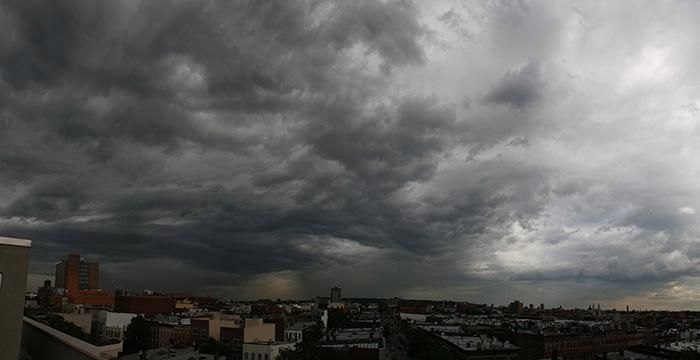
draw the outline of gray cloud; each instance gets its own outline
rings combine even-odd
[[[696,45],[683,40],[694,22],[684,4],[663,10],[681,16],[671,25],[652,15],[660,9],[633,9],[632,18],[615,4],[573,8],[565,4],[545,8],[543,3],[414,3],[403,1],[363,1],[347,3],[316,1],[255,2],[137,1],[114,3],[20,1],[0,4],[0,228],[2,234],[34,238],[32,271],[49,274],[53,262],[73,249],[102,261],[105,286],[149,287],[236,297],[318,295],[336,283],[358,296],[411,296],[505,303],[513,296],[528,302],[575,304],[602,301],[615,306],[629,302],[647,306],[688,306],[697,286],[691,279],[698,273],[696,160],[695,79],[687,77]],[[638,34],[636,23],[650,23]],[[183,281],[172,281],[175,270]]]
[[[535,61],[531,61],[516,70],[507,72],[502,79],[487,93],[484,100],[488,103],[502,104],[517,108],[524,108],[529,106],[540,100],[543,96],[545,84],[541,77],[541,70],[539,64]]]

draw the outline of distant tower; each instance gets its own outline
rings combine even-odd
[[[63,288],[70,292],[74,292],[78,290],[95,289],[99,289],[99,263],[88,262],[81,257],[79,253],[70,253],[67,258],[56,264],[56,270],[55,275],[57,288]]]
[[[341,288],[337,287],[332,287],[330,292],[331,302],[340,302],[342,298]]]

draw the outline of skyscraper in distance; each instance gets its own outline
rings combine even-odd
[[[340,288],[336,286],[331,288],[331,292],[330,296],[331,298],[331,302],[340,302],[342,298],[341,288]]]
[[[65,289],[69,292],[75,292],[78,290],[86,290],[99,289],[99,264],[95,262],[89,262],[80,256],[80,253],[75,252],[68,255],[67,258],[56,264],[56,287]]]

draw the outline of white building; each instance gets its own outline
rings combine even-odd
[[[327,308],[329,309],[346,310],[347,308],[347,304],[342,302],[332,302],[328,304]]]
[[[314,308],[314,303],[303,303],[299,305],[299,310],[303,312],[311,312]]]
[[[254,342],[252,343],[243,343],[243,360],[275,360],[282,350],[292,350],[296,347],[294,343],[265,342]]]
[[[400,319],[404,320],[408,320],[414,322],[421,323],[426,322],[427,318],[427,315],[423,314],[403,313],[399,313],[399,315]]]
[[[291,326],[285,330],[285,341],[289,342],[300,343],[303,341],[303,336],[304,330],[316,325],[312,322],[300,322]]]
[[[133,318],[137,316],[137,314],[127,313],[119,313],[102,310],[97,314],[97,331],[102,339],[113,339],[121,341],[122,340],[127,327]]]
[[[325,309],[323,313],[321,316],[321,321],[324,327],[324,329],[327,329],[328,327],[328,311],[326,310]]]

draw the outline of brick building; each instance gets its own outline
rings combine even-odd
[[[79,290],[90,290],[99,289],[99,264],[95,262],[89,262],[80,256],[79,252],[69,254],[67,258],[56,264],[55,276],[56,280],[56,287],[65,289],[69,292],[76,292]]]
[[[175,310],[175,303],[172,297],[168,296],[152,295],[127,295],[120,291],[115,293],[114,304],[114,312],[143,314],[147,316],[158,314],[164,314],[173,313]]]

